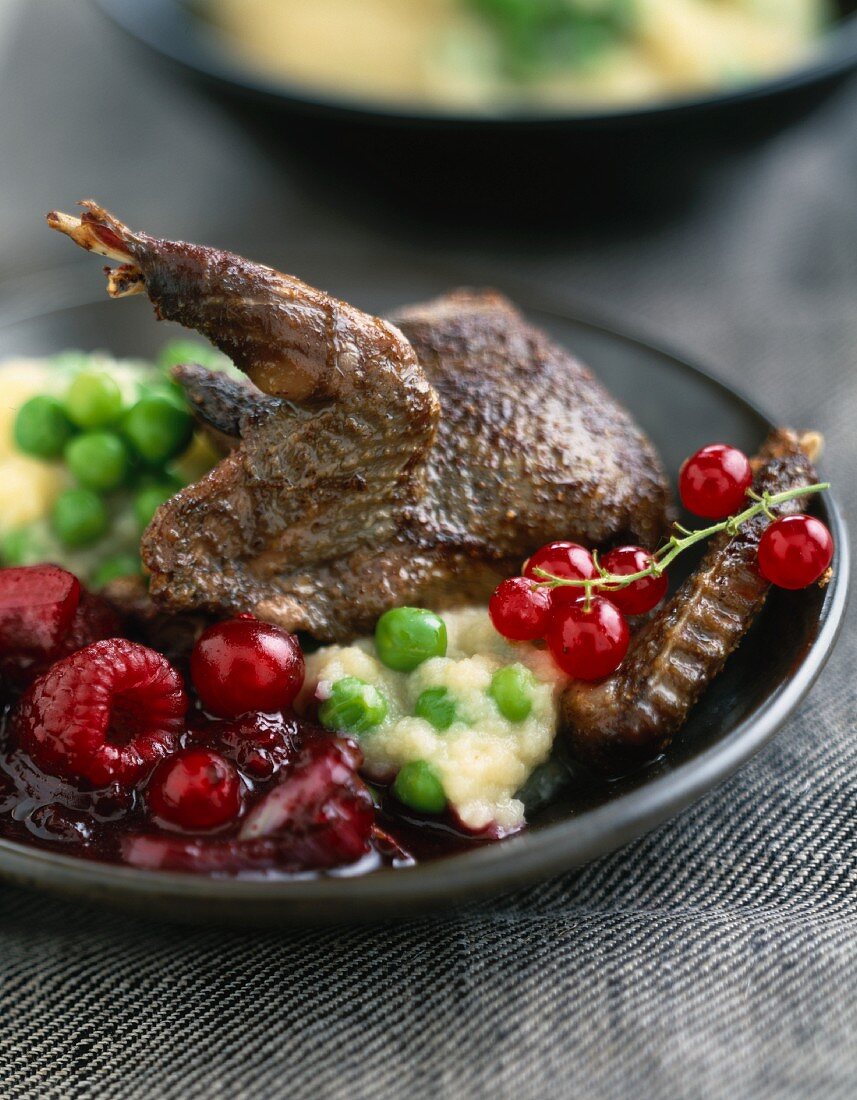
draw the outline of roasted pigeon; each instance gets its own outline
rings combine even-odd
[[[81,218],[51,212],[47,222],[83,246],[120,264],[108,272],[108,291],[116,297],[146,292],[159,316],[201,331],[249,376],[246,387],[196,368],[178,372],[200,417],[229,452],[208,475],[161,506],[142,540],[152,598],[169,612],[252,613],[292,630],[305,630],[321,640],[344,641],[371,628],[380,614],[397,603],[439,607],[487,598],[499,579],[518,571],[522,560],[545,542],[559,537],[600,545],[624,538],[653,546],[665,528],[669,506],[666,478],[653,448],[631,418],[576,359],[526,322],[510,303],[497,294],[460,291],[402,311],[391,322],[376,318],[286,275],[225,252],[136,233],[89,201]]]
[[[601,683],[572,682],[564,693],[562,708],[566,735],[575,756],[607,774],[620,774],[651,760],[664,751],[709,683],[717,676],[761,610],[770,587],[757,568],[757,552],[760,538],[771,521],[763,513],[741,526],[737,534],[722,533],[714,539],[700,565],[661,609],[636,634],[620,669]],[[773,430],[755,460],[754,491],[773,494],[812,484],[816,479],[812,463],[822,442],[816,432],[799,436],[786,429]],[[801,511],[801,500],[793,500],[777,506],[778,516]]]

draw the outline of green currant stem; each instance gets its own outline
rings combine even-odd
[[[676,523],[675,527],[681,536],[673,534],[665,545],[653,552],[650,566],[635,573],[624,575],[607,573],[594,553],[593,557],[599,577],[587,579],[573,579],[559,577],[539,568],[534,569],[535,575],[541,578],[541,584],[549,587],[570,586],[582,587],[588,604],[594,590],[616,591],[642,579],[660,576],[679,554],[693,545],[714,535],[725,531],[734,536],[743,524],[763,513],[774,519],[772,508],[791,500],[825,491],[831,486],[826,482],[789,490],[775,494],[764,493],[760,495],[748,490],[748,496],[754,501],[745,510],[711,526],[691,532]]]

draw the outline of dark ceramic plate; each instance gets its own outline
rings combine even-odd
[[[317,93],[261,76],[232,58],[196,13],[204,5],[190,0],[96,0],[103,11],[128,34],[178,69],[238,105],[272,151],[299,149],[335,172],[317,175],[317,185],[348,179],[343,194],[370,183],[373,198],[382,190],[401,200],[443,210],[445,215],[514,212],[518,223],[524,216],[575,219],[593,207],[604,209],[614,221],[629,204],[665,208],[686,195],[705,172],[807,110],[857,65],[857,17],[854,0],[835,0],[835,18],[816,52],[804,62],[772,77],[706,95],[674,98],[639,106],[554,112],[501,112],[495,115],[442,113],[404,106],[381,106],[354,98]]]
[[[670,817],[734,771],[774,734],[810,687],[832,649],[844,610],[849,569],[847,534],[834,498],[827,494],[818,504],[819,513],[832,529],[837,548],[835,579],[825,590],[773,594],[755,627],[694,712],[665,759],[631,778],[605,786],[573,788],[534,820],[530,829],[518,837],[404,870],[377,872],[367,876],[295,880],[241,881],[147,872],[84,861],[0,841],[0,874],[38,888],[132,907],[143,913],[197,921],[284,923],[377,919],[435,910],[547,877],[600,856]],[[772,423],[761,411],[715,379],[672,354],[552,309],[528,308],[531,318],[583,357],[650,435],[671,471],[698,446],[717,437],[753,451]],[[15,298],[0,299],[0,355],[51,353],[67,347],[106,348],[119,355],[151,354],[159,348],[175,326],[157,325],[144,301],[114,302],[94,297],[97,275],[91,267],[73,268],[17,286]],[[384,276],[346,278],[329,289],[377,312],[449,288],[451,281],[391,264],[383,264]],[[30,308],[32,302],[53,302],[49,312]]]

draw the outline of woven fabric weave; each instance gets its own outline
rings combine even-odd
[[[758,1100],[857,1096],[857,632],[852,611],[833,659],[801,710],[753,762],[678,818],[613,855],[559,879],[431,921],[372,927],[263,933],[175,927],[83,909],[3,885],[0,889],[0,1099],[5,1100],[212,1100],[216,1098],[526,1100],[554,1097]],[[505,278],[594,306],[685,348],[795,426],[820,428],[829,438],[825,466],[852,516],[857,505],[857,201],[857,87],[847,88],[816,114],[712,178],[694,203],[655,228],[540,241],[483,240],[347,222],[281,176],[215,105],[150,71],[91,10],[31,0],[0,71],[0,226],[2,278],[55,261],[54,242],[29,221],[37,211],[91,192],[141,223],[198,237],[224,212],[224,196],[243,188],[228,214],[252,255],[271,256],[271,238],[328,250],[332,280],[337,252],[362,249],[368,260],[388,237],[502,286]]]

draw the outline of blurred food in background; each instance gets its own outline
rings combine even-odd
[[[455,111],[564,110],[577,106],[638,104],[745,84],[786,69],[810,53],[830,15],[826,0],[205,0],[193,6],[205,13],[228,52],[261,74],[317,93],[353,96],[379,103]]]

